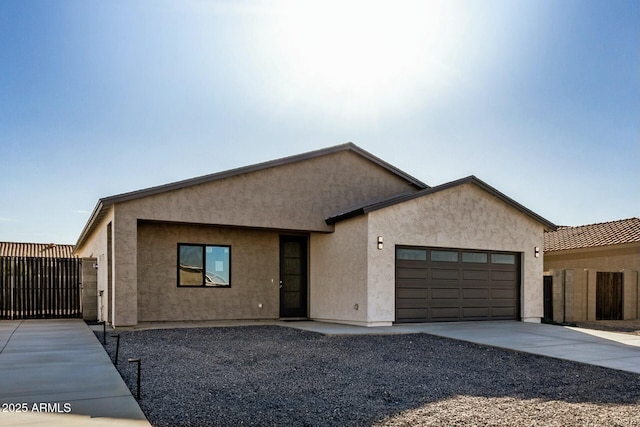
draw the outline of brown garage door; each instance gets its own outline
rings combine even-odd
[[[514,320],[519,317],[520,254],[516,253],[459,249],[398,246],[396,250],[396,322],[425,322],[479,320]]]

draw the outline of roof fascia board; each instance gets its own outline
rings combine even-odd
[[[79,249],[81,245],[84,241],[87,236],[92,229],[96,220],[96,219],[105,207],[103,203],[103,199],[99,199],[93,211],[83,229],[79,237],[74,246],[74,254]]]
[[[580,254],[584,254],[596,252],[602,252],[621,251],[640,248],[640,242],[628,242],[626,243],[622,243],[605,245],[589,246],[579,247],[566,249],[546,250],[543,251],[546,256],[558,256]]]

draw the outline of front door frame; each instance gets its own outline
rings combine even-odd
[[[280,305],[279,312],[280,318],[295,319],[308,319],[308,311],[309,305],[308,301],[309,265],[309,235],[280,235],[279,258],[280,256],[280,292],[279,297]],[[300,264],[300,275],[299,292],[301,293],[299,307],[287,307],[285,296],[286,290],[290,289],[291,283],[287,287],[285,269],[284,243],[293,241],[301,243]]]

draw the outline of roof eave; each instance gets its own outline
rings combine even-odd
[[[100,215],[105,207],[103,200],[105,199],[99,199],[93,211],[74,246],[73,254],[77,254],[77,251],[81,246],[90,232],[94,227],[96,220]]]
[[[220,172],[215,173],[140,190],[119,194],[101,199],[105,205],[108,204],[119,203],[161,193],[180,189],[191,186],[198,185],[243,174],[249,173],[311,159],[343,151],[351,151],[356,153],[409,182],[416,187],[420,189],[429,188],[429,186],[421,181],[359,147],[351,142],[343,144],[295,155]]]
[[[365,214],[397,204],[441,191],[465,184],[471,183],[481,188],[543,225],[545,229],[555,231],[557,226],[504,194],[476,177],[472,175],[460,179],[405,195],[360,207],[351,211],[332,217],[326,219],[327,224],[334,224],[339,221]]]
[[[80,247],[92,231],[96,221],[108,206],[166,192],[177,190],[218,180],[280,166],[344,151],[351,151],[367,159],[408,182],[418,189],[430,188],[429,186],[421,181],[361,148],[351,142],[295,155],[220,172],[215,173],[162,185],[106,197],[99,200],[93,212],[76,242],[76,249]]]

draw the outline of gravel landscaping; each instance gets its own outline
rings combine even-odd
[[[154,426],[465,426],[469,425],[484,426],[640,426],[640,376],[631,373],[484,346],[423,334],[372,336],[329,336],[278,326],[236,327],[150,330],[121,332],[118,370],[135,396],[136,388],[136,367],[126,359],[136,357],[142,358],[141,408]],[[116,339],[108,338],[106,349],[113,359]]]

